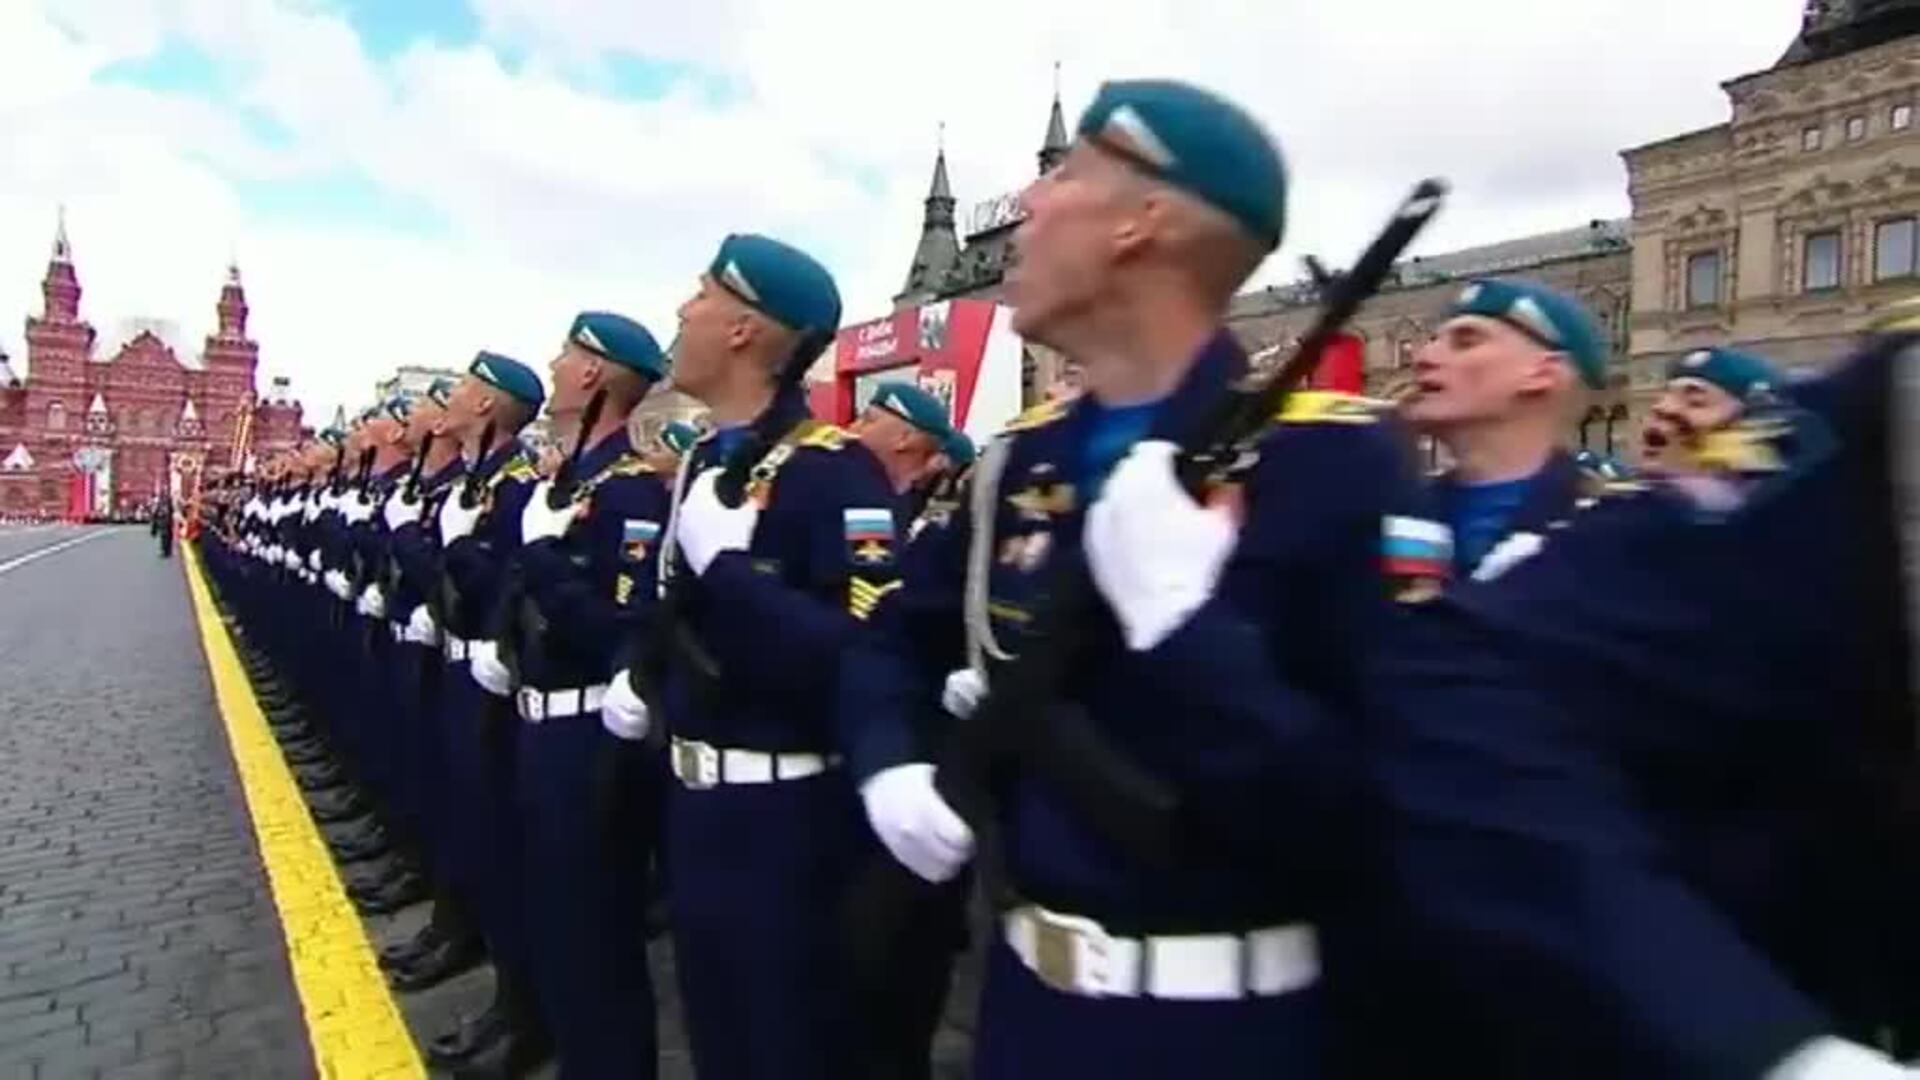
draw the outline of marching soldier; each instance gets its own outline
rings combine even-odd
[[[539,377],[526,365],[495,353],[481,351],[448,397],[446,427],[468,460],[466,476],[441,500],[437,517],[443,575],[428,607],[447,661],[440,690],[441,721],[448,766],[447,811],[463,824],[449,853],[459,887],[481,926],[496,973],[495,998],[481,1013],[465,1018],[429,1045],[428,1060],[438,1067],[512,1071],[528,1069],[547,1056],[549,1043],[534,997],[523,906],[527,887],[519,867],[520,824],[513,785],[513,746],[518,725],[509,696],[512,688],[488,634],[520,542],[520,514],[538,478],[518,435],[546,399]]]
[[[1753,354],[1728,348],[1710,348],[1686,352],[1669,362],[1666,385],[1650,410],[1642,435],[1642,468],[1656,471],[1670,465],[1678,466],[1689,460],[1690,451],[1705,435],[1735,423],[1751,406],[1764,404],[1782,389],[1781,376],[1767,361]]]
[[[1433,1071],[1495,1077],[1762,1077],[1766,1080],[1889,1080],[1917,1075],[1864,1045],[1911,1020],[1912,942],[1912,685],[1881,696],[1909,641],[1887,469],[1890,368],[1912,339],[1874,344],[1828,378],[1711,412],[1663,409],[1653,475],[1642,491],[1587,510],[1539,553],[1495,580],[1468,582],[1412,608],[1381,670],[1382,780],[1393,890],[1418,934],[1400,959],[1453,1005],[1455,1045],[1426,1043]],[[1677,370],[1726,372],[1710,353]]]
[[[675,548],[660,560],[663,614],[641,649],[639,670],[615,674],[607,712],[631,733],[664,723],[671,742],[672,781],[665,816],[671,931],[696,1068],[704,1078],[848,1076],[850,1037],[839,955],[840,909],[853,861],[865,845],[849,785],[839,766],[833,707],[836,659],[844,640],[894,581],[892,491],[874,458],[845,432],[811,419],[799,382],[838,328],[842,304],[830,274],[812,258],[787,244],[757,235],[731,235],[721,244],[693,297],[680,307],[674,385],[707,406],[716,429],[696,446],[682,467],[670,532]]]
[[[459,892],[450,853],[464,822],[448,812],[446,748],[438,715],[443,667],[440,636],[428,606],[442,574],[436,523],[440,501],[455,489],[465,470],[460,443],[450,433],[447,406],[453,387],[452,380],[436,380],[412,407],[407,438],[417,458],[413,478],[390,496],[381,510],[390,538],[383,602],[393,643],[389,697],[397,753],[404,764],[398,795],[423,849],[432,881],[433,915],[418,935],[381,955],[398,990],[428,988],[478,962],[482,951],[478,930]]]
[[[1567,520],[1580,501],[1600,497],[1606,483],[1580,467],[1559,443],[1569,417],[1578,415],[1586,392],[1605,388],[1605,349],[1597,324],[1577,301],[1547,287],[1525,281],[1490,279],[1472,282],[1463,289],[1437,333],[1415,353],[1411,393],[1401,403],[1401,414],[1415,431],[1432,436],[1446,449],[1453,466],[1432,483],[1434,511],[1445,531],[1423,536],[1428,524],[1405,518],[1390,526],[1411,533],[1388,540],[1414,548],[1440,542],[1449,548],[1456,577],[1491,577],[1538,550],[1550,528]]]
[[[1016,330],[1080,362],[1084,392],[1026,414],[974,464],[972,514],[956,515],[945,564],[911,580],[842,664],[842,721],[854,730],[848,757],[873,829],[898,863],[929,883],[952,879],[985,837],[981,871],[1000,910],[975,1040],[975,1075],[1318,1076],[1328,1054],[1321,951],[1337,956],[1344,903],[1345,798],[1354,778],[1350,728],[1371,636],[1390,614],[1377,570],[1383,519],[1413,498],[1403,449],[1372,404],[1335,394],[1297,394],[1229,480],[1196,502],[1173,475],[1174,446],[1210,418],[1247,364],[1224,324],[1229,299],[1281,238],[1285,172],[1269,136],[1236,105],[1184,83],[1108,82],[1084,114],[1065,160],[1024,192],[1019,261],[1007,282]],[[1059,765],[1034,755],[999,760],[980,835],[949,806],[916,716],[932,698],[965,715],[1032,641],[1053,568],[1083,552],[1096,595],[1052,701],[1021,724],[1070,725],[1173,796],[1172,852],[1128,832],[1103,830],[1096,794],[1065,783]],[[938,611],[966,633],[944,690],[929,684],[896,615]]]
[[[603,724],[602,710],[616,658],[652,607],[653,569],[668,514],[666,487],[630,444],[628,416],[666,372],[666,359],[652,335],[640,324],[616,314],[591,312],[578,315],[550,369],[553,388],[546,405],[562,444],[571,448],[555,475],[537,484],[521,512],[517,580],[497,615],[500,653],[518,662],[516,784],[524,817],[521,875],[530,883],[525,913],[541,1002],[557,1042],[563,1076],[653,1076],[657,1056],[643,914],[660,777],[637,740],[646,733]]]

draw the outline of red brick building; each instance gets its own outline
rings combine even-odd
[[[209,476],[229,469],[242,436],[257,456],[293,444],[301,431],[301,406],[285,397],[283,380],[266,401],[255,388],[259,346],[246,335],[248,308],[237,266],[230,269],[217,303],[218,323],[197,357],[182,355],[162,324],[132,324],[121,340],[102,341],[80,313],[81,291],[63,221],[42,284],[43,312],[26,320],[26,365],[21,379],[0,352],[0,517],[129,514],[203,467]]]

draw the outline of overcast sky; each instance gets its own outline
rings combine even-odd
[[[400,363],[460,366],[483,346],[544,366],[577,309],[617,308],[670,338],[674,311],[725,231],[767,231],[816,251],[838,275],[852,322],[883,314],[905,275],[941,121],[960,212],[1031,178],[1058,60],[1069,124],[1103,77],[1154,74],[1202,81],[1245,102],[1279,137],[1293,173],[1289,237],[1260,280],[1291,280],[1306,251],[1343,263],[1412,180],[1433,173],[1453,180],[1456,197],[1421,249],[1435,252],[1627,213],[1621,149],[1725,120],[1721,81],[1770,66],[1795,35],[1802,0],[1088,0],[1050,4],[1036,0],[701,0],[0,0],[0,346],[22,363],[24,316],[35,311],[58,205],[65,204],[88,316],[105,336],[127,317],[174,319],[194,348],[211,325],[225,263],[238,255],[263,352],[263,378],[287,374],[313,418],[365,400],[375,379]]]

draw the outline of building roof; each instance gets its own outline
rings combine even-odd
[[[35,465],[35,460],[23,443],[17,443],[13,449],[0,464],[0,468],[9,471],[24,471],[31,470]]]
[[[1629,223],[1624,219],[1593,220],[1584,226],[1548,232],[1429,256],[1414,257],[1397,264],[1383,291],[1419,288],[1482,276],[1514,274],[1561,260],[1630,250]],[[1234,299],[1233,314],[1244,314],[1271,309],[1274,305],[1289,306],[1312,303],[1318,294],[1313,282],[1304,280],[1252,291]]]
[[[1782,67],[1824,60],[1854,52],[1920,32],[1920,0],[1809,0],[1799,32],[1775,67]]]

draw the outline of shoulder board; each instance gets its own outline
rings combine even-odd
[[[504,479],[519,481],[537,480],[539,475],[534,463],[524,455],[516,455],[505,462],[499,471],[499,476]]]
[[[655,470],[645,459],[635,455],[627,455],[617,460],[605,470],[604,475],[612,477],[619,477],[654,474]]]
[[[1307,390],[1291,393],[1273,420],[1283,423],[1317,423],[1372,424],[1393,407],[1391,402],[1334,391]]]
[[[793,445],[797,448],[810,448],[834,451],[840,450],[851,441],[850,433],[835,425],[822,422],[814,422],[815,426],[799,434]]]
[[[1002,428],[1003,432],[1015,432],[1040,427],[1059,419],[1067,414],[1071,404],[1071,399],[1061,400],[1057,399],[1039,404],[1017,415]]]

